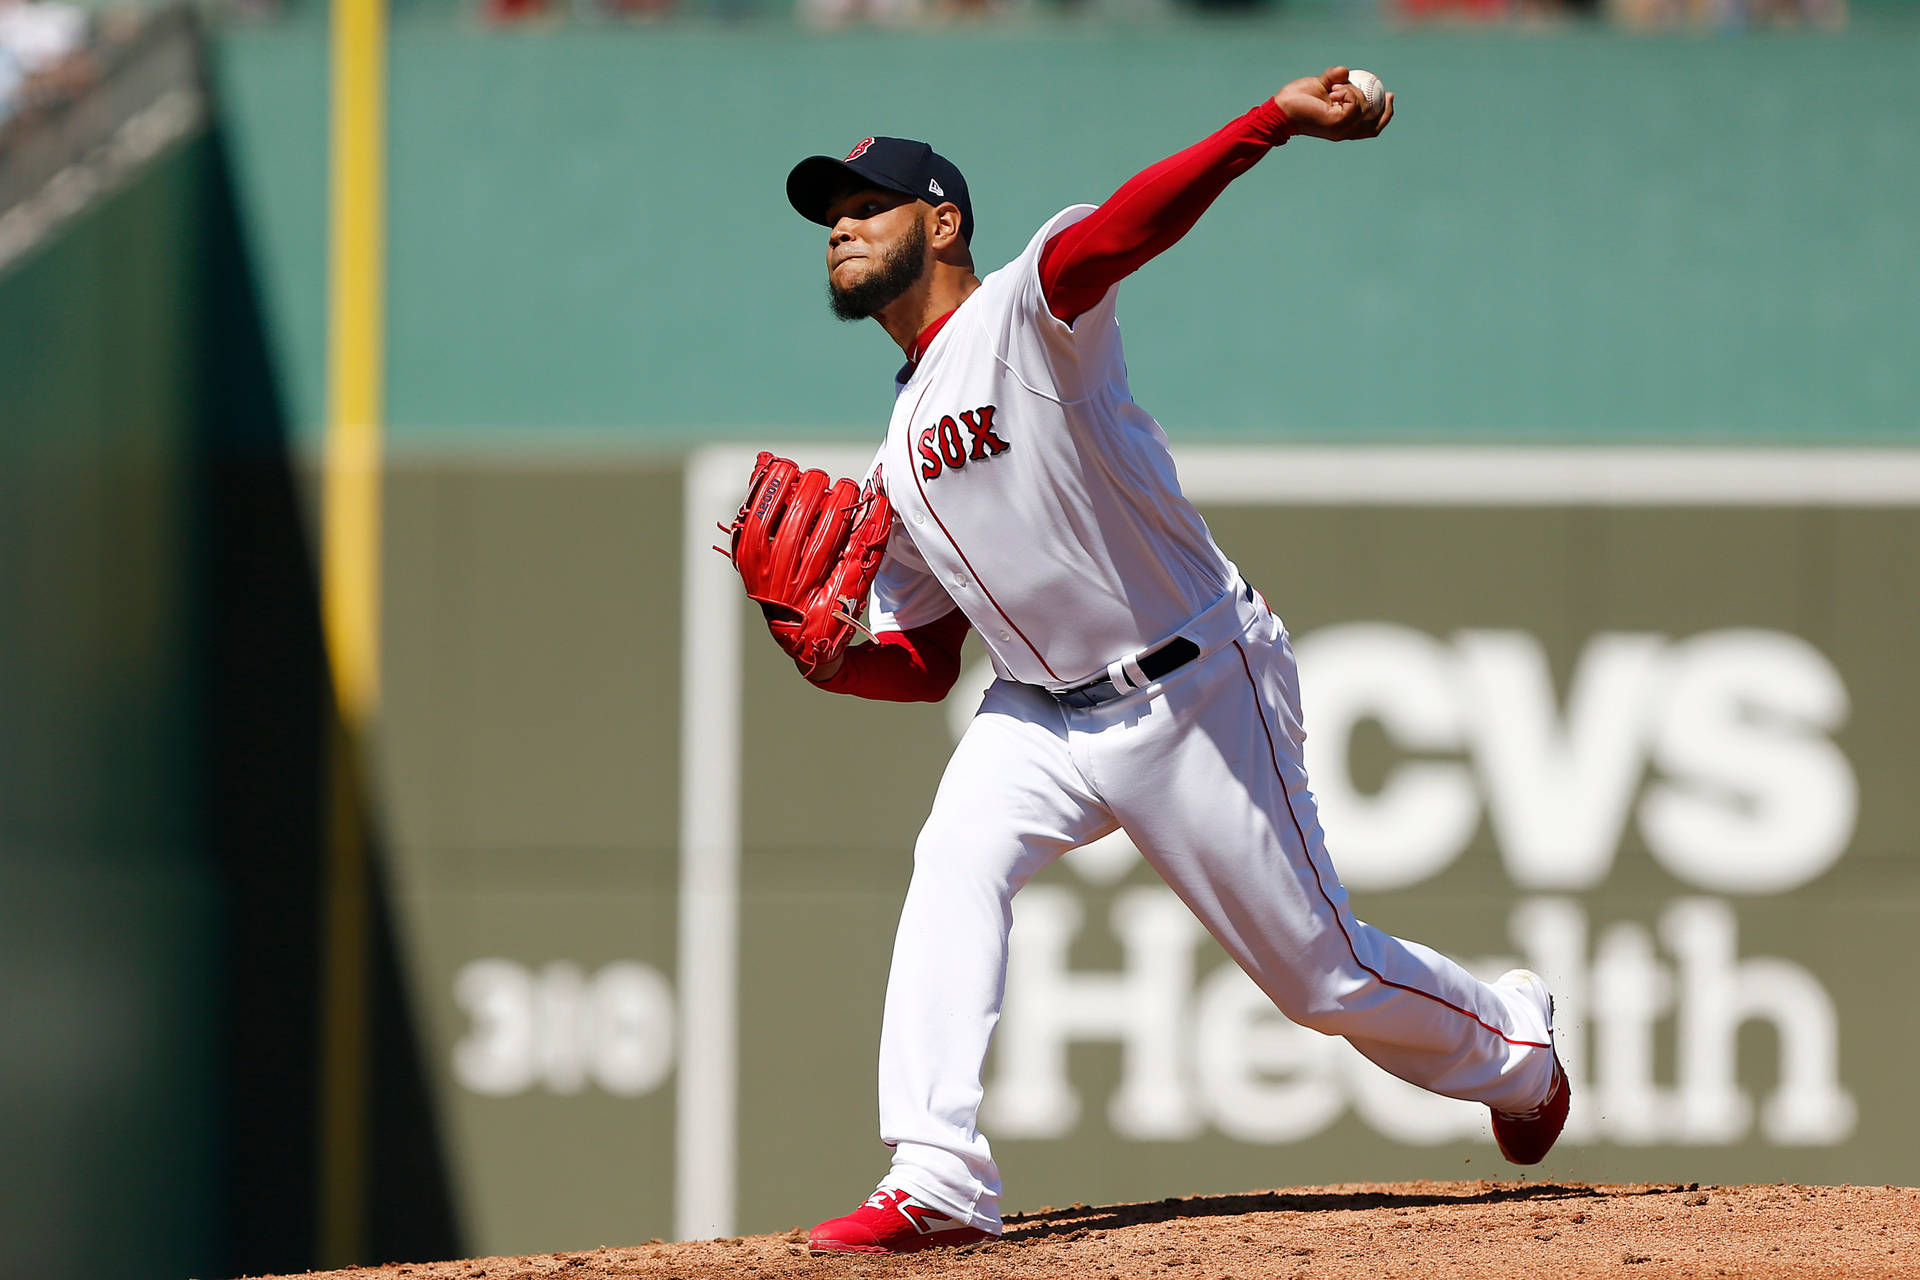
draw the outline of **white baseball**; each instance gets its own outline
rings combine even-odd
[[[1384,84],[1378,76],[1365,70],[1353,69],[1349,71],[1349,83],[1361,92],[1369,110],[1378,107],[1385,95]]]

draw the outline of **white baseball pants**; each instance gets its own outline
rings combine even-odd
[[[1381,1068],[1439,1094],[1517,1111],[1539,1104],[1551,1081],[1546,1014],[1524,991],[1492,988],[1432,949],[1398,939],[1355,919],[1327,853],[1301,757],[1302,720],[1295,663],[1285,630],[1265,605],[1241,593],[1203,614],[1202,654],[1155,685],[1098,707],[1068,710],[1037,688],[996,681],[955,751],[919,840],[894,950],[879,1051],[880,1136],[895,1149],[889,1181],[982,1230],[999,1230],[1001,1181],[986,1138],[977,1129],[985,1057],[1003,1003],[1013,896],[1037,871],[1067,851],[1122,826],[1154,869],[1289,1019],[1323,1033],[1342,1035]]]

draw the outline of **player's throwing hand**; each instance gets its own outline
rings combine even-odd
[[[1285,115],[1292,133],[1336,141],[1377,137],[1387,126],[1393,116],[1394,96],[1390,91],[1379,104],[1369,107],[1362,93],[1348,82],[1349,68],[1342,66],[1331,66],[1322,75],[1298,79],[1284,86],[1274,97],[1273,102]]]

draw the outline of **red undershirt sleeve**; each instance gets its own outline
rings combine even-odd
[[[1040,282],[1051,313],[1069,325],[1094,306],[1115,284],[1179,240],[1233,179],[1290,136],[1286,118],[1270,98],[1207,138],[1147,168],[1128,181],[1091,214],[1056,234],[1044,247],[1039,265]]]
[[[813,682],[821,689],[870,699],[902,702],[943,700],[959,677],[961,649],[970,626],[965,614],[957,608],[933,623],[903,631],[880,632],[875,643],[862,643],[847,649],[841,669],[830,680]]]

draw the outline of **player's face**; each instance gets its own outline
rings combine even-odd
[[[925,206],[911,197],[873,187],[846,192],[828,204],[828,216],[833,220],[827,250],[828,284],[831,306],[836,316],[848,320],[866,318],[884,309],[921,278],[926,268],[926,239],[921,214]]]

